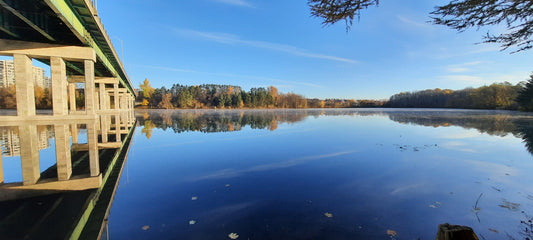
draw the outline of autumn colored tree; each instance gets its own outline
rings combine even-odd
[[[272,86],[268,87],[268,89],[269,94],[272,96],[272,101],[274,106],[277,106],[278,104],[279,98],[278,89],[276,87]]]
[[[16,109],[16,94],[15,85],[11,85],[11,86],[4,88],[0,88],[0,109]]]
[[[144,84],[140,84],[139,86],[142,92],[143,98],[142,106],[147,106],[149,102],[152,97],[152,95],[155,91],[155,90],[150,84],[148,79],[146,78],[143,83]]]
[[[172,96],[172,94],[170,93],[166,93],[168,94],[163,95],[162,100],[157,106],[158,108],[165,109],[170,109],[174,108],[171,102]]]
[[[51,94],[50,89],[46,88],[43,88],[39,86],[35,86],[34,90],[35,96],[35,104],[37,109],[48,109],[52,108],[52,98]]]
[[[146,138],[149,139],[151,138],[151,135],[153,130],[156,126],[151,120],[147,120],[144,122],[143,129],[142,128],[141,133],[145,134]]]

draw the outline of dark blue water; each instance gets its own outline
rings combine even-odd
[[[531,226],[525,223],[533,214],[533,158],[529,148],[533,135],[533,116],[519,113],[496,111],[392,110],[255,110],[137,111],[139,124],[109,217],[109,239],[230,239],[229,234],[234,233],[241,239],[435,239],[438,224],[446,223],[471,226],[481,239],[523,239],[531,236]]]

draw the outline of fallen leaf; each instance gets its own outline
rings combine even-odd
[[[191,225],[193,225],[197,222],[194,220],[190,220],[189,223]]]
[[[328,212],[324,213],[325,216],[329,218],[332,218],[333,216],[333,214]]]
[[[388,229],[387,232],[388,235],[393,237],[397,235],[397,232],[393,230]]]
[[[499,233],[499,231],[495,229],[489,228],[489,231],[496,232],[494,233]]]
[[[193,201],[198,199],[198,197],[197,196],[193,196],[191,199],[192,201],[193,199]]]
[[[236,239],[240,236],[236,234],[238,233],[231,233],[227,236],[231,239]]]
[[[151,226],[145,225],[142,227],[142,230],[148,230],[150,227]]]
[[[230,184],[225,184],[225,187],[230,187]]]

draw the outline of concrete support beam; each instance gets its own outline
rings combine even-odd
[[[68,99],[67,95],[68,89],[67,91],[68,84],[66,80],[66,68],[65,63],[63,59],[58,57],[51,57],[50,62],[51,69],[52,87],[53,114],[56,116],[61,116],[68,115]]]
[[[110,125],[110,121],[109,116],[105,115],[101,115],[100,117],[101,129],[101,135],[102,143],[107,143],[108,141],[108,137]]]
[[[34,81],[33,78],[32,62],[31,58],[26,55],[16,54],[14,56],[15,79],[16,91],[17,113],[18,116],[34,116],[36,112],[35,107]],[[2,49],[1,45],[0,49]]]
[[[37,184],[29,186],[25,186],[18,183],[10,183],[0,186],[0,201],[11,200],[55,193],[59,191],[77,191],[97,188],[101,186],[102,182],[102,175],[94,176],[94,177],[86,175],[78,175],[73,177],[67,181],[56,181],[53,179],[44,179],[38,182]]]
[[[120,115],[116,114],[114,118],[115,122],[115,127],[116,141],[119,142],[117,141],[122,141],[121,136],[121,124]]]
[[[89,60],[96,61],[96,55],[94,50],[90,47],[68,46],[42,43],[11,40],[0,39],[0,55],[13,56],[19,54],[28,56],[34,58],[42,58],[59,57],[68,60]]]
[[[100,96],[99,92],[98,87],[95,86],[95,90],[94,94],[95,100],[95,111],[99,111],[101,110],[100,107]]]
[[[37,125],[24,125],[19,127],[19,134],[21,150],[21,160],[23,180],[23,185],[30,185],[34,184],[39,180],[40,176],[39,154],[38,147],[38,140]]]
[[[94,62],[90,60],[85,60],[84,62],[85,74],[85,92],[84,90],[85,98],[85,107],[86,113],[87,115],[91,115],[96,113],[96,106],[95,87],[94,76],[95,78],[94,71]]]
[[[98,149],[114,149],[119,148],[122,146],[122,142],[107,142],[105,143],[98,143]],[[74,151],[88,151],[89,149],[89,148],[88,144],[73,144],[72,149]]]
[[[112,108],[116,110],[119,109],[119,101],[118,94],[119,96],[118,91],[118,84],[114,84],[113,86],[114,86],[113,92],[114,100],[114,108]]]
[[[90,123],[86,125],[87,127],[87,145],[88,143],[90,173],[91,176],[98,176],[100,173],[99,162],[98,141],[97,132],[96,127],[97,129],[96,122],[94,123]]]
[[[68,96],[70,108],[70,112],[76,112],[77,110],[75,96],[76,84],[74,83],[69,83],[68,86]]]
[[[119,81],[118,78],[112,77],[95,77],[95,83],[113,84],[117,83],[118,85]],[[67,78],[67,81],[70,83],[81,83],[85,81],[85,77],[81,75],[72,75]]]
[[[106,102],[108,99],[107,92],[106,94],[105,87],[105,83],[98,83],[99,85],[99,90],[100,106],[100,110],[107,110],[106,106],[107,106]]]
[[[71,124],[71,126],[70,131],[71,129],[72,143],[74,144],[78,143],[78,125],[76,124]]]
[[[55,140],[56,150],[56,154],[57,170],[58,180],[61,181],[69,180],[72,174],[72,164],[69,133],[69,125],[54,125]]]

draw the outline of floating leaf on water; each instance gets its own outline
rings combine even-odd
[[[388,235],[392,237],[396,236],[397,234],[397,232],[393,230],[388,229],[387,232]]]
[[[499,205],[500,207],[508,209],[512,211],[518,211],[520,207],[520,204],[516,203],[513,203],[508,201],[504,199],[502,200],[502,204]]]
[[[434,203],[429,205],[429,207],[434,208],[439,208],[442,204],[443,203],[437,201],[435,202]]]
[[[148,225],[144,225],[142,228],[142,230],[147,230],[151,227]]]
[[[328,212],[324,213],[325,216],[329,218],[332,218],[333,216],[333,214]]]
[[[194,220],[190,220],[189,223],[189,225],[193,225],[197,222]]]
[[[230,187],[230,184],[225,184],[225,187]]]
[[[198,197],[197,196],[193,196],[192,198],[191,196],[191,200],[193,200],[193,201],[198,199]]]
[[[236,233],[231,233],[227,236],[231,239],[236,239],[240,236]]]
[[[489,231],[496,232],[494,233],[499,233],[499,231],[495,229],[489,228]]]

